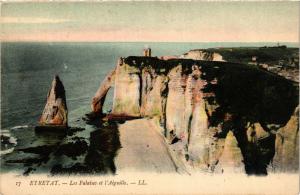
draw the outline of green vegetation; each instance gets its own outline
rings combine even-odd
[[[214,48],[203,50],[204,51],[210,52],[214,52],[218,53],[223,56],[224,60],[232,62],[241,63],[246,63],[253,62],[252,56],[253,57],[257,58],[256,59],[255,61],[259,63],[264,63],[272,65],[278,65],[279,63],[285,65],[293,65],[298,67],[299,61],[299,48],[288,48],[285,46],[280,46],[276,47],[248,47],[242,48],[244,47],[238,48]]]

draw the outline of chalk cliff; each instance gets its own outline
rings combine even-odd
[[[104,80],[101,84],[101,85],[94,96],[92,102],[91,107],[93,112],[99,114],[103,114],[102,106],[103,106],[106,96],[106,95],[108,91],[114,83],[115,77],[115,69],[113,70],[107,74]]]
[[[226,61],[222,58],[224,57],[219,53],[213,51],[203,50],[195,49],[197,50],[192,50],[184,54],[183,55],[182,57],[186,59],[202,60],[209,61]]]
[[[190,165],[196,169],[212,172],[245,172],[249,174],[267,174],[267,168],[274,156],[278,166],[292,166],[293,171],[299,167],[295,164],[287,164],[284,159],[288,157],[295,159],[291,156],[296,150],[295,142],[298,141],[298,118],[294,117],[298,103],[298,88],[295,83],[271,73],[249,65],[226,62],[208,61],[202,61],[187,59],[175,59],[163,60],[152,57],[135,57],[131,56],[119,60],[114,71],[109,74],[100,87],[92,103],[93,111],[100,111],[109,86],[114,85],[114,95],[113,106],[111,114],[117,116],[154,117],[158,117],[161,125],[164,129],[163,133],[170,144],[178,145],[178,155]],[[282,135],[289,137],[282,143]],[[208,60],[205,56],[200,58]]]
[[[46,127],[50,127],[65,128],[68,126],[68,114],[66,102],[65,91],[64,87],[59,77],[55,76],[54,80],[53,78],[52,84],[47,96],[47,101],[44,109],[39,121],[39,125],[38,128]]]
[[[278,130],[276,136],[275,146],[276,150],[275,151],[275,155],[272,161],[272,171],[276,172],[280,172],[284,171],[291,172],[296,171],[298,170],[299,160],[299,133],[298,135],[299,129],[299,105],[295,110],[295,111],[286,125]]]

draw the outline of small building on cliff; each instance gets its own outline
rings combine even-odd
[[[151,48],[148,47],[143,50],[143,55],[146,57],[151,57]]]

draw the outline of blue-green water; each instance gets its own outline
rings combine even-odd
[[[119,57],[124,57],[132,55],[142,55],[142,51],[145,46],[151,46],[153,56],[172,55],[180,55],[192,49],[219,47],[238,47],[245,46],[249,47],[264,46],[273,46],[277,43],[141,43],[126,43],[121,43],[1,43],[1,131],[6,134],[12,137],[12,141],[17,148],[22,148],[52,142],[48,139],[43,139],[35,135],[31,127],[36,125],[44,107],[48,90],[55,74],[59,75],[65,87],[69,114],[69,122],[70,126],[78,126],[78,120],[87,113],[90,112],[90,101],[98,88],[106,73],[113,68]],[[110,110],[112,103],[112,92],[109,92],[104,110]],[[280,43],[285,44],[289,47],[297,47],[297,43]],[[81,134],[89,134],[92,130],[81,132]]]

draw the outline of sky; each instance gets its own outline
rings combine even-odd
[[[129,2],[53,2],[35,3],[31,2],[15,3],[1,3],[1,41],[56,41],[69,42],[67,41],[90,42],[148,41],[159,42],[299,42],[299,2],[203,2],[133,2]]]

